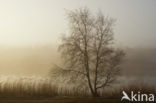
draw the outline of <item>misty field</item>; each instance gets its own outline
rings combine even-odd
[[[36,77],[35,76],[27,77],[21,76],[23,77],[9,76],[1,76],[0,79],[0,103],[116,103],[121,102],[122,92],[123,90],[127,92],[128,93],[130,93],[132,90],[137,92],[139,91],[145,93],[154,93],[156,94],[154,87],[150,87],[145,84],[138,84],[125,86],[119,87],[114,88],[116,89],[107,89],[102,91],[101,93],[101,97],[92,97],[88,91],[84,89],[72,88],[74,87],[69,88],[62,86],[54,85],[51,79],[50,78]]]

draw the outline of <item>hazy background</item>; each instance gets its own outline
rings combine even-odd
[[[60,37],[62,33],[68,33],[68,24],[67,19],[65,14],[67,10],[71,10],[86,6],[94,13],[99,10],[103,13],[117,19],[116,24],[114,28],[115,35],[115,41],[117,45],[125,49],[127,53],[126,59],[123,65],[123,69],[124,75],[129,76],[155,76],[156,74],[156,17],[156,0],[0,0],[0,75],[40,75],[44,76],[47,75],[49,69],[51,68],[52,64],[59,63],[60,59],[59,55],[57,51],[58,44],[60,43]]]

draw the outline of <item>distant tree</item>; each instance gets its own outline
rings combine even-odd
[[[69,21],[70,29],[69,35],[65,36],[62,37],[62,43],[59,47],[60,53],[61,51],[62,56],[65,60],[65,66],[62,68],[57,66],[57,68],[53,68],[53,72],[52,73],[56,75],[60,75],[66,78],[66,76],[70,78],[70,81],[78,79],[78,82],[87,80],[86,81],[88,82],[86,82],[90,91],[93,96],[99,96],[98,91],[101,89],[111,85],[116,79],[120,74],[120,70],[121,70],[120,66],[124,53],[121,49],[116,49],[112,46],[113,42],[113,29],[114,19],[107,17],[103,16],[102,13],[98,13],[98,14],[94,16],[90,14],[89,10],[86,8],[82,8],[77,10],[68,12],[68,17]]]

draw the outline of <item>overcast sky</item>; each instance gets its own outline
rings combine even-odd
[[[65,9],[71,10],[86,6],[94,13],[99,10],[100,10],[105,14],[117,19],[116,26],[114,27],[115,31],[115,36],[117,43],[123,46],[134,47],[139,47],[137,46],[146,47],[150,47],[154,48],[156,43],[156,0],[0,0],[0,46],[12,45],[16,46],[17,45],[25,45],[52,44],[57,44],[59,40],[61,33],[67,32],[67,20],[65,14]]]

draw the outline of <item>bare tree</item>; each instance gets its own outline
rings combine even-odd
[[[113,29],[114,19],[107,17],[103,16],[102,13],[98,13],[98,14],[94,16],[90,14],[89,10],[86,8],[82,8],[84,9],[79,9],[74,11],[70,11],[68,14],[70,29],[69,35],[63,37],[62,39],[62,43],[59,48],[63,58],[65,59],[65,66],[62,68],[59,67],[54,69],[53,74],[70,77],[70,81],[78,80],[78,82],[85,81],[89,87],[90,91],[91,92],[93,96],[99,96],[98,91],[100,89],[110,85],[113,83],[120,74],[120,66],[124,53],[122,50],[118,49],[114,49],[112,45],[113,43]]]

